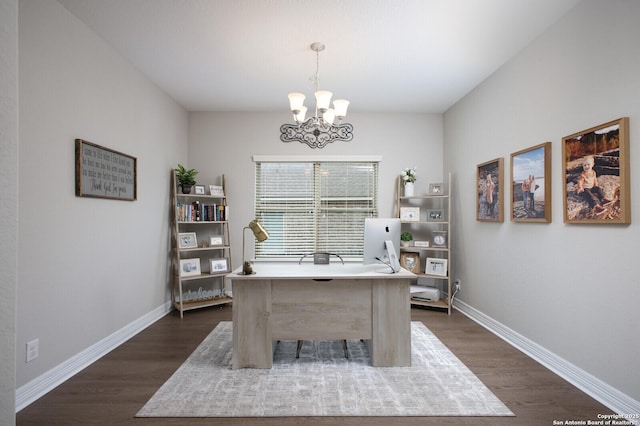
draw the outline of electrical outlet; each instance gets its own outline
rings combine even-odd
[[[26,344],[26,361],[27,363],[32,361],[38,357],[39,349],[39,339],[34,339]]]
[[[458,277],[454,282],[454,283],[456,286],[456,290],[459,291],[461,290],[461,281]]]

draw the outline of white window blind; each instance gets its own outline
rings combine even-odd
[[[364,218],[378,216],[377,196],[378,190],[378,163],[374,161],[341,161],[320,162],[316,161],[282,162],[256,161],[255,204],[255,216],[271,236],[264,243],[256,243],[255,259],[298,258],[304,254],[320,251],[335,253],[345,258],[360,258],[363,254]]]

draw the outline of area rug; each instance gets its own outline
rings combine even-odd
[[[282,341],[277,344],[272,369],[231,369],[232,351],[232,322],[221,322],[137,414],[137,417],[229,417],[336,416],[513,416],[512,412],[459,360],[421,322],[412,322],[412,367],[372,367],[366,344],[357,340],[348,340],[350,359],[345,358],[341,341],[305,341],[299,359],[295,359],[296,341]]]

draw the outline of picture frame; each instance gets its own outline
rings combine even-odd
[[[428,194],[431,195],[444,195],[444,184],[442,183],[430,183],[428,189]]]
[[[180,249],[193,248],[198,247],[198,242],[197,237],[195,232],[188,232],[184,233],[178,233],[178,245]]]
[[[503,158],[497,158],[477,165],[476,180],[476,220],[488,222],[504,222],[504,162]]]
[[[432,231],[432,247],[447,247],[448,242],[447,239],[447,231],[441,231],[435,230],[437,231]]]
[[[75,139],[75,191],[77,197],[88,197],[130,201],[135,201],[137,197],[137,158],[81,139]]]
[[[402,267],[414,273],[418,273],[420,269],[420,257],[419,253],[413,252],[403,252],[400,256],[400,263]]]
[[[564,222],[574,224],[631,224],[629,137],[629,117],[623,117],[562,138],[563,196]],[[595,173],[589,173],[584,167]]]
[[[432,222],[444,222],[445,215],[444,214],[444,209],[428,209],[427,212],[427,221]]]
[[[448,261],[447,259],[439,258],[432,258],[428,257],[426,260],[425,272],[427,275],[442,276],[448,276],[448,271],[447,267]]]
[[[210,236],[210,246],[220,246],[224,245],[224,239],[223,235],[212,235],[214,236]]]
[[[400,207],[400,219],[405,222],[418,222],[420,219],[420,207]]]
[[[224,190],[222,186],[216,185],[209,185],[209,194],[213,196],[217,196],[222,197],[224,196]]]
[[[551,180],[551,142],[545,142],[513,153],[510,160],[511,190],[511,221],[518,222],[532,222],[551,223]]]
[[[201,275],[200,258],[190,258],[188,259],[180,259],[180,276],[185,277],[196,276]]]
[[[210,266],[210,274],[218,274],[231,272],[230,271],[228,258],[213,258],[209,260]]]
[[[429,241],[415,240],[414,241],[414,247],[419,248],[428,248],[430,247],[430,243]]]
[[[205,195],[205,186],[203,185],[195,185],[194,188],[195,194],[198,195]]]

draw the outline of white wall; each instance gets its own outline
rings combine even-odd
[[[279,129],[282,124],[292,122],[283,100],[285,107],[281,113],[242,113],[190,112],[189,117],[189,167],[199,169],[198,182],[204,184],[217,183],[220,175],[225,174],[231,215],[232,261],[234,267],[241,266],[242,228],[253,218],[254,172],[253,155],[315,155],[319,156],[364,155],[382,155],[379,171],[380,216],[393,217],[396,213],[395,208],[396,180],[401,170],[407,167],[417,166],[418,180],[416,184],[416,194],[426,193],[429,182],[442,182],[442,116],[437,114],[362,114],[349,112],[346,121],[352,123],[354,138],[349,142],[335,142],[322,149],[313,149],[299,142],[281,143]],[[252,254],[253,240],[247,236],[247,255]]]
[[[187,158],[188,113],[137,72],[98,37],[57,2],[46,0],[31,0],[19,2],[19,182],[20,200],[18,268],[17,339],[17,385],[21,386],[167,302],[168,295],[169,210],[169,175],[172,165]],[[133,202],[75,197],[74,188],[74,138],[80,138],[137,157],[138,200]],[[36,338],[40,341],[39,358],[27,365],[24,361],[25,343]]]
[[[444,168],[457,176],[456,200],[457,258],[455,274],[463,280],[461,300],[636,400],[640,400],[640,371],[637,357],[640,352],[639,284],[636,276],[637,254],[640,248],[640,188],[637,177],[640,166],[640,151],[637,144],[640,133],[640,51],[637,44],[640,39],[640,2],[629,0],[586,0],[444,115]],[[623,116],[630,117],[632,225],[627,226],[563,224],[561,137]],[[481,223],[475,220],[475,184],[477,164],[500,157],[505,158],[505,183],[510,181],[510,154],[545,141],[552,141],[552,224],[511,223],[509,193],[505,192],[505,223]]]
[[[2,185],[0,203],[0,272],[2,278],[0,282],[0,424],[9,426],[15,424],[14,408],[15,404],[15,360],[17,257],[16,246],[18,242],[18,118],[18,0],[0,0],[0,154],[0,181]]]

